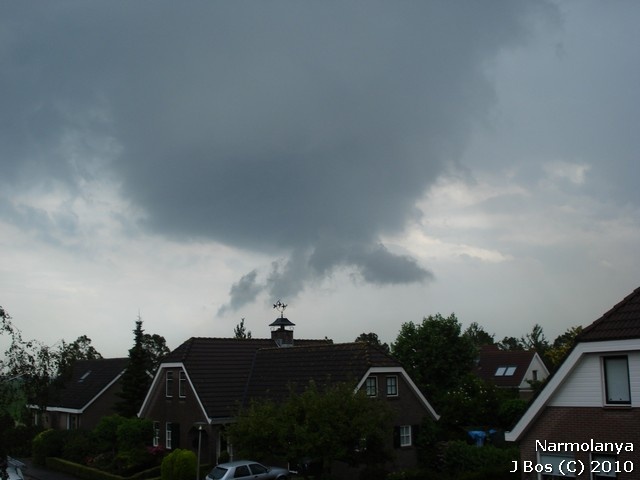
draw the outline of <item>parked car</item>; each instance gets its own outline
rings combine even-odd
[[[227,480],[237,478],[246,478],[251,477],[257,480],[285,480],[289,478],[289,470],[278,467],[267,467],[255,461],[243,460],[219,464],[213,468],[205,478],[207,480]]]
[[[8,480],[24,480],[24,477],[22,473],[22,468],[24,468],[24,463],[10,457],[7,457],[7,466],[6,471],[8,474]]]

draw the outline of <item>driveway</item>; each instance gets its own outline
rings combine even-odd
[[[46,468],[34,465],[30,458],[25,459],[20,459],[26,466],[23,472],[25,480],[77,480],[77,477],[62,473],[46,469]]]

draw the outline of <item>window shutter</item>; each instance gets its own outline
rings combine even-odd
[[[415,446],[418,444],[419,435],[420,429],[420,425],[412,425],[412,445]]]
[[[173,423],[172,426],[171,435],[172,449],[180,448],[180,424],[178,423]]]
[[[398,426],[394,426],[393,435],[393,444],[394,448],[400,448],[400,442],[401,444],[400,437],[400,427]]]

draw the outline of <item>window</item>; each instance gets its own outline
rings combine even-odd
[[[185,398],[187,389],[186,388],[186,374],[184,371],[180,371],[179,374],[179,397],[181,398]]]
[[[626,356],[616,356],[612,357],[603,357],[603,364],[605,387],[605,403],[613,405],[629,405],[631,402],[630,394],[629,377],[628,360]]]
[[[366,379],[365,386],[366,395],[372,397],[378,396],[377,395],[377,377],[373,376],[371,376]]]
[[[154,420],[153,425],[153,446],[156,447],[159,445],[160,439],[160,422]]]
[[[386,379],[386,390],[387,396],[397,396],[398,394],[398,389],[397,376],[388,376]]]
[[[617,458],[615,455],[605,455],[595,454],[592,455],[591,468],[591,480],[605,480],[618,478],[616,473],[620,465],[616,464]]]
[[[75,414],[69,414],[67,420],[67,429],[69,430],[73,430],[78,429],[79,425],[79,416]]]
[[[538,381],[538,371],[536,370],[532,370],[532,380],[534,381]]]
[[[165,391],[166,397],[170,398],[171,397],[173,396],[173,372],[171,371],[167,371],[166,374],[166,380]]]
[[[165,446],[168,450],[172,449],[172,424],[169,422],[166,423],[165,440]]]
[[[515,372],[517,367],[515,366],[501,366],[496,369],[494,376],[513,376]]]
[[[559,468],[562,463],[567,464],[565,463],[576,460],[572,454],[559,452],[551,454],[550,453],[540,454],[539,461],[538,463],[544,465],[551,465],[552,469],[550,473],[546,472],[541,475],[541,480],[554,480],[562,478],[575,478],[575,473],[568,472],[566,468]],[[561,469],[564,474],[561,473]]]
[[[412,445],[412,429],[411,425],[403,425],[405,426],[400,426],[400,447],[407,447]]]
[[[251,471],[253,475],[264,475],[268,473],[268,472],[267,468],[262,465],[255,463],[251,464],[250,465]]]
[[[251,475],[249,468],[247,465],[241,465],[236,467],[234,475],[234,478],[238,478],[247,477]]]

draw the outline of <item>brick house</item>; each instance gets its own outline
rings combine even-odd
[[[515,427],[505,435],[506,441],[519,442],[521,455],[519,467],[522,479],[578,478],[595,480],[615,478],[623,480],[640,478],[640,313],[640,288],[638,288],[601,317],[583,330],[574,348],[529,407]]]
[[[334,344],[326,340],[294,340],[290,322],[279,319],[270,326],[275,327],[270,339],[190,338],[170,354],[160,366],[138,416],[154,421],[155,436],[154,443],[169,448],[190,448],[197,452],[199,443],[202,463],[215,463],[222,452],[227,451],[233,459],[233,446],[227,444],[224,434],[225,426],[233,422],[239,407],[253,399],[268,398],[277,400],[287,394],[290,384],[303,389],[311,379],[320,385],[330,382],[353,382],[354,389],[364,389],[368,395],[388,399],[395,414],[395,429],[389,432],[390,445],[395,438],[396,466],[401,467],[415,466],[415,434],[424,417],[439,418],[434,410],[400,365],[384,352],[365,343]]]
[[[549,375],[549,371],[539,355],[533,350],[509,351],[500,349],[495,345],[484,345],[480,349],[475,369],[476,375],[485,381],[492,383],[502,389],[516,390],[521,398],[530,400],[534,390],[532,384],[544,381]]]
[[[128,358],[113,358],[111,359],[79,360],[74,363],[70,377],[63,382],[61,387],[53,389],[46,409],[42,411],[38,406],[29,406],[34,413],[35,421],[46,428],[65,429],[76,429],[80,428],[89,430],[95,427],[102,417],[116,413],[115,404],[122,399],[117,395],[123,390],[120,380],[128,364]]]

